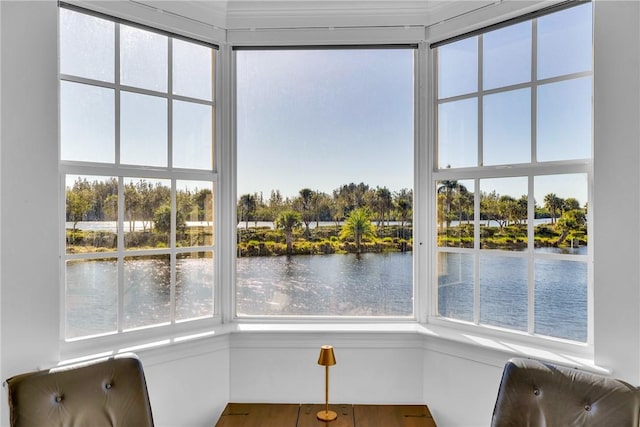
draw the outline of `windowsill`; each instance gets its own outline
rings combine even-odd
[[[315,335],[322,334],[339,341],[344,337],[343,345],[348,347],[356,335],[359,342],[368,341],[371,347],[395,345],[401,340],[407,340],[413,346],[499,367],[510,357],[521,357],[538,359],[609,376],[610,371],[602,366],[597,366],[585,345],[532,338],[477,328],[462,328],[439,324],[420,324],[414,321],[374,323],[369,322],[353,323],[324,322],[320,323],[276,323],[252,321],[238,322],[210,326],[197,331],[178,333],[156,339],[148,338],[144,341],[124,342],[121,338],[116,346],[113,341],[108,347],[106,342],[86,343],[80,347],[70,347],[63,354],[65,360],[61,364],[83,361],[92,358],[105,357],[126,352],[135,352],[147,361],[160,363],[166,360],[175,360],[191,354],[227,350],[245,344],[264,346],[294,345],[303,348],[315,344]],[[255,340],[255,335],[264,335],[266,340]],[[300,339],[303,335],[314,339],[308,340]],[[250,334],[251,340],[241,341]],[[278,340],[273,340],[275,334]]]

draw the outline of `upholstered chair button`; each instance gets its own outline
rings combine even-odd
[[[586,411],[590,411],[591,410],[591,406],[588,404],[587,403],[584,407],[584,408]]]
[[[111,389],[112,387],[113,386],[109,383],[107,383],[106,385],[105,383],[105,388],[107,389]]]
[[[540,394],[540,390],[538,389],[534,389],[534,392],[533,390],[534,395],[538,396]]]
[[[55,398],[55,401],[58,403],[62,401],[62,397],[61,395],[57,395]]]

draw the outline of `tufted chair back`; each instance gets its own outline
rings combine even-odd
[[[505,366],[492,419],[491,427],[521,427],[584,426],[639,427],[640,403],[640,393],[637,388],[622,381],[578,370],[529,359],[515,358],[508,361]]]
[[[42,426],[71,427],[87,426],[94,427],[111,426],[118,427],[153,427],[153,421],[143,369],[141,363],[135,355],[130,354],[106,359],[44,371],[31,372],[15,376],[7,380],[10,412],[10,422],[12,427],[38,427]]]

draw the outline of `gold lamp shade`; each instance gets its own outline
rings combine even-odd
[[[318,364],[322,366],[332,366],[336,364],[336,361],[333,349],[333,347],[329,345],[323,345],[320,350],[320,356],[319,354]]]
[[[317,413],[317,418],[322,421],[328,422],[337,419],[337,413],[329,410],[328,399],[329,401],[329,366],[335,365],[336,363],[333,347],[329,345],[324,345],[321,347],[318,364],[325,367],[325,409]]]

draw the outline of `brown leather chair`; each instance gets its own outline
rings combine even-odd
[[[10,423],[12,427],[37,427],[44,426],[77,427],[82,426],[93,427],[110,426],[153,427],[152,414],[142,364],[134,354],[127,354],[106,359],[43,371],[20,374],[7,380],[10,415]]]
[[[640,404],[640,394],[638,388],[619,380],[575,369],[529,359],[515,358],[508,361],[505,366],[492,418],[491,427],[579,426],[634,427],[639,426]]]

